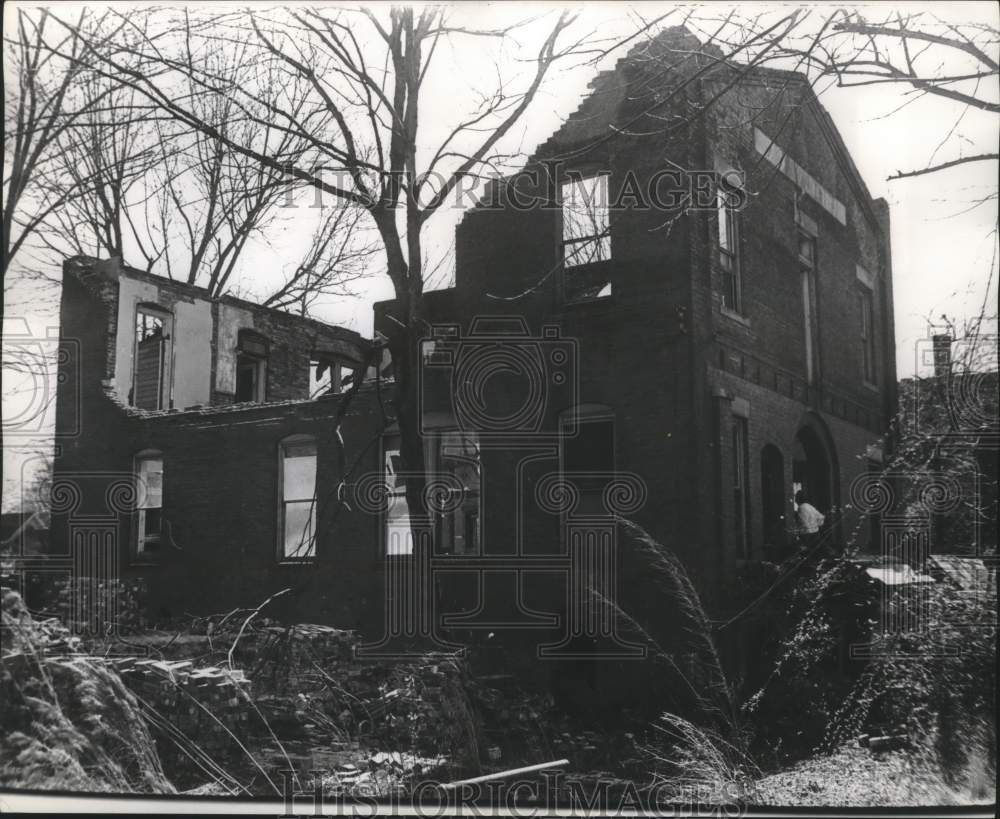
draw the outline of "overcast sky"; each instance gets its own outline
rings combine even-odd
[[[941,98],[908,94],[905,85],[883,85],[849,89],[827,88],[820,94],[873,196],[886,198],[891,206],[898,372],[901,378],[914,373],[914,345],[926,336],[928,318],[946,314],[959,322],[976,315],[985,302],[995,314],[997,246],[997,168],[995,163],[968,164],[927,176],[887,183],[890,174],[965,155],[998,150],[1000,119],[994,114],[968,109]],[[466,40],[435,56],[434,70],[427,76],[421,114],[423,150],[432,150],[455,117],[455,108],[494,84],[495,65],[480,58],[482,44]],[[622,55],[621,50],[600,64],[555,72],[521,125],[508,137],[505,148],[529,154],[578,106],[592,76]],[[238,282],[242,294],[262,294],[277,284],[297,260],[295,251],[308,236],[317,213],[307,207],[310,197],[303,195],[300,207],[286,212],[269,246],[259,243],[245,255]],[[53,298],[44,299],[13,275],[5,282],[6,310],[4,333],[23,329],[40,338],[56,323]],[[611,38],[633,31],[639,15],[652,20],[674,6],[664,4],[573,3],[582,14],[576,26]],[[380,274],[361,287],[358,298],[329,300],[315,308],[316,317],[370,334],[372,302],[392,295],[387,278]],[[851,6],[876,19],[892,11],[933,13],[948,23],[981,22],[1000,28],[996,2],[884,4]],[[424,247],[432,266],[440,265],[432,283],[439,287],[451,283],[454,228],[462,214],[458,208],[443,208],[426,227]],[[452,21],[471,27],[492,28],[552,10],[556,4],[479,4],[469,2],[455,8]],[[9,445],[4,453],[4,509],[16,504],[14,482],[23,456]],[[521,80],[532,67],[501,54],[505,80]],[[4,378],[4,419],[23,408],[11,395],[13,380]],[[789,5],[740,5],[744,16],[758,8],[772,14],[788,12]],[[520,43],[529,49],[545,25],[524,30]],[[997,77],[992,77],[992,84],[978,93],[997,99]],[[810,7],[817,21],[833,6],[815,4]],[[713,14],[725,14],[725,6],[712,4]],[[4,14],[9,20],[15,6],[7,3]],[[974,203],[992,194],[993,199],[974,207]]]
[[[914,373],[915,344],[927,335],[928,316],[936,321],[942,313],[960,322],[996,300],[996,277],[992,278],[991,295],[986,294],[991,266],[996,264],[997,198],[975,207],[975,202],[997,191],[997,165],[989,162],[959,166],[929,176],[886,182],[888,176],[963,155],[996,151],[1000,134],[1000,117],[934,97],[909,93],[907,86],[887,85],[842,89],[821,84],[821,103],[829,111],[874,198],[883,196],[891,206],[898,372],[901,378]],[[509,143],[529,153],[550,135],[578,105],[592,76],[622,55],[620,51],[601,64],[557,72]],[[438,78],[422,112],[426,145],[437,145],[441,128],[454,121],[454,101],[492,80],[491,68],[462,53],[438,63],[448,79]],[[886,3],[855,6],[874,16],[897,10],[904,14],[930,10],[948,22],[978,21],[998,26],[998,4],[986,3]],[[388,279],[379,276],[366,287],[363,298],[324,304],[319,314],[368,334],[371,330],[371,301],[392,296]],[[444,260],[434,285],[446,285],[453,266],[454,228],[463,213],[453,208],[437,213],[426,228],[425,251],[431,260]],[[584,3],[581,24],[599,28],[602,36],[631,31],[636,21],[616,3]],[[517,10],[467,3],[460,8],[463,23],[488,27],[522,17],[550,4],[516,4]],[[647,19],[653,19],[673,6],[651,2],[634,6]],[[307,215],[287,225],[289,243],[294,244],[306,229]],[[756,7],[773,13],[778,4],[742,4],[741,13],[750,15]],[[833,5],[813,4],[817,20]],[[266,289],[267,264],[262,265],[258,285]],[[273,270],[281,267],[281,249],[274,253]],[[303,195],[302,212],[309,199]]]

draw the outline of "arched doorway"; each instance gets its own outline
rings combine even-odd
[[[772,444],[768,444],[761,450],[761,473],[762,517],[765,554],[777,557],[784,548],[786,528],[785,523],[785,484],[783,455],[780,450]]]
[[[824,514],[828,515],[831,510],[839,505],[839,484],[836,457],[824,429],[812,423],[807,423],[801,427],[796,435],[793,452],[793,493],[801,489],[805,492],[811,503]]]

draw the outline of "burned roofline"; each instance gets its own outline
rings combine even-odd
[[[308,317],[298,316],[288,312],[229,295],[212,296],[206,288],[171,279],[134,268],[122,262],[115,257],[107,259],[85,256],[76,256],[65,259],[63,266],[64,271],[75,275],[85,271],[111,273],[157,285],[169,287],[177,292],[182,293],[208,301],[239,307],[255,311],[266,311],[287,320],[315,329],[319,332],[336,334],[345,340],[350,341],[365,349],[370,346],[370,342],[355,331]]]
[[[876,204],[885,200],[873,197],[832,118],[818,99],[807,76],[801,72],[767,66],[749,66],[710,53],[709,46],[701,44],[701,54],[716,60],[716,64],[699,81],[723,81],[722,70],[741,74],[737,82],[766,86],[777,80],[798,85],[807,93],[804,107],[809,108],[832,150],[838,164],[844,172],[867,219],[878,234],[883,234],[883,228],[876,212]],[[579,108],[539,145],[520,170],[496,181],[501,184],[515,178],[525,169],[550,157],[552,141],[572,118],[578,114]],[[639,46],[635,46],[628,54],[617,61],[614,67],[595,76],[589,91],[580,97],[581,104],[600,93],[596,84],[603,74],[605,80],[624,71],[629,64],[636,62]],[[587,147],[586,143],[566,141],[559,144],[558,153],[575,152]],[[693,37],[684,27],[679,26],[664,32],[664,42],[685,33]],[[463,219],[481,207],[481,202],[467,211]],[[675,53],[695,53],[691,49],[674,49]],[[617,110],[612,118],[612,124],[617,115]]]
[[[232,416],[258,413],[263,417],[250,420],[260,421],[280,417],[290,410],[329,408],[331,413],[338,409],[342,401],[353,394],[349,391],[319,396],[315,398],[294,399],[266,402],[245,402],[230,404],[203,405],[182,409],[144,410],[122,403],[109,388],[105,387],[104,396],[130,420],[146,421],[155,423],[173,420],[180,422],[208,421],[231,422]],[[376,391],[376,381],[364,382],[353,395],[360,398]],[[382,385],[391,385],[391,380],[382,379]]]

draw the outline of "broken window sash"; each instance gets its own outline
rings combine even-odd
[[[281,555],[282,559],[297,559],[315,557],[316,482],[317,448],[315,439],[304,437],[282,443],[282,463],[281,482],[282,486]]]
[[[314,399],[326,394],[339,394],[351,388],[355,380],[357,367],[353,362],[349,362],[333,357],[315,357],[310,360],[309,371],[310,376],[309,395],[310,399]]]
[[[601,174],[590,177],[572,179],[562,184],[561,191],[563,226],[563,252],[564,268],[605,261],[611,258],[609,206],[609,174]]]
[[[137,478],[136,497],[137,515],[136,552],[140,554],[155,552],[159,549],[161,539],[163,468],[162,456],[158,454],[148,454],[137,457],[135,472]]]
[[[566,303],[589,301],[612,296],[612,284],[610,278],[610,272],[605,266],[594,266],[577,268],[563,271],[563,298]]]
[[[139,306],[136,313],[133,373],[133,382],[130,394],[130,403],[141,409],[158,410],[163,408],[164,378],[167,359],[169,338],[168,327],[169,314],[157,309]]]
[[[240,352],[237,358],[236,392],[234,399],[237,403],[264,402],[264,387],[266,375],[266,360]]]

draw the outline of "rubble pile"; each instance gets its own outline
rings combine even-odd
[[[504,674],[480,676],[471,682],[470,695],[477,712],[481,715],[485,745],[484,756],[491,771],[563,758],[570,760],[570,769],[578,772],[613,771],[619,774],[642,762],[636,748],[635,735],[631,731],[611,732],[598,730],[587,720],[569,714],[560,708],[551,691],[526,687],[516,676]],[[622,713],[622,728],[628,728],[629,715]]]
[[[409,752],[412,758],[436,760],[443,756],[461,770],[478,770],[479,742],[477,721],[467,695],[468,671],[456,657],[404,662],[357,658],[354,651],[361,640],[355,632],[314,624],[299,624],[291,626],[268,625],[239,643],[238,654],[258,690],[257,704],[271,717],[272,726],[280,738],[294,740],[316,739],[335,752],[385,761],[378,753]]]
[[[197,667],[190,661],[161,661],[131,657],[120,657],[109,660],[125,683],[143,706],[155,713],[150,715],[154,720],[166,722],[183,735],[186,741],[197,745],[201,751],[211,756],[232,753],[235,739],[245,734],[250,720],[249,698],[250,684],[242,670],[213,667]],[[175,753],[183,753],[178,743],[160,741],[161,756],[167,757]]]

